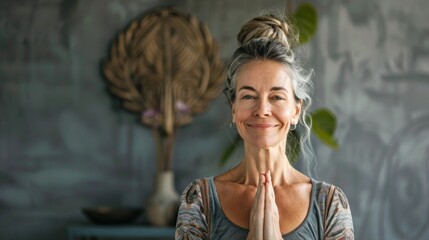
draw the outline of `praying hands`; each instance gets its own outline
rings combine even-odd
[[[279,213],[278,208],[275,201],[275,196],[271,178],[271,174],[269,171],[265,173],[260,173],[258,186],[254,202],[251,211],[250,215],[249,228],[249,233],[246,240],[278,240],[282,239],[279,222]]]

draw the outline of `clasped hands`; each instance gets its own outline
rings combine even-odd
[[[279,221],[279,213],[278,208],[275,201],[275,197],[274,190],[271,178],[271,174],[268,170],[268,172],[259,174],[259,181],[255,198],[250,214],[249,229],[247,240],[278,240],[282,239]]]

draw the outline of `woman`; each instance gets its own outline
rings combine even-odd
[[[240,46],[233,55],[228,66],[227,83],[224,92],[231,104],[232,110],[232,120],[244,142],[244,155],[239,164],[224,174],[215,177],[196,180],[187,187],[182,195],[176,229],[176,239],[227,239],[231,240],[242,239],[268,240],[277,239],[354,239],[352,219],[346,196],[339,188],[312,179],[301,173],[290,164],[286,153],[288,133],[294,130],[299,122],[304,131],[300,140],[303,153],[308,149],[304,146],[309,140],[310,127],[306,121],[306,112],[311,102],[309,92],[311,87],[310,76],[300,66],[291,49],[294,39],[289,26],[284,20],[270,15],[255,18],[245,24],[238,35]]]

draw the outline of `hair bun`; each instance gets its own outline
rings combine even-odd
[[[240,45],[246,44],[253,39],[262,38],[267,38],[272,41],[276,41],[282,43],[290,49],[292,44],[295,40],[293,36],[292,29],[290,25],[283,19],[279,17],[272,15],[263,15],[265,16],[260,16],[253,19],[244,24],[237,36],[237,39]]]

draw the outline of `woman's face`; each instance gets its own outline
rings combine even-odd
[[[290,77],[285,67],[281,64],[277,62],[268,60],[255,60],[244,65],[238,74],[236,86],[236,99],[232,106],[233,122],[235,122],[239,133],[246,143],[262,148],[267,148],[282,144],[285,146],[288,132],[291,124],[295,125],[298,121],[301,108],[301,104],[295,101]]]

